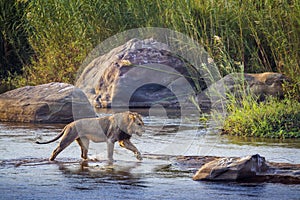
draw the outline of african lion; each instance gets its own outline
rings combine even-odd
[[[62,138],[57,148],[53,151],[51,156],[48,160],[52,161],[56,158],[58,154],[62,151],[75,140],[79,145],[81,149],[81,157],[85,160],[89,159],[88,158],[89,139],[90,140],[97,143],[102,142],[107,142],[107,152],[108,160],[111,164],[113,160],[114,143],[118,141],[120,146],[129,150],[133,152],[138,160],[142,160],[141,154],[138,150],[130,141],[132,134],[136,134],[140,137],[144,132],[144,124],[141,116],[137,113],[131,112],[127,112],[119,113],[109,116],[98,118],[90,118],[80,119],[70,123],[64,127],[60,134],[53,139],[49,141],[45,142],[41,142],[37,141],[36,144],[47,144],[55,141],[62,137]]]

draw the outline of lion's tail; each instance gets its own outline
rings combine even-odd
[[[61,137],[62,137],[64,133],[67,126],[65,126],[62,131],[61,131],[59,135],[58,135],[54,138],[48,141],[44,142],[37,141],[34,143],[41,144],[48,144],[53,142],[57,140]]]

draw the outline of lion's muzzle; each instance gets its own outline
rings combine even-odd
[[[141,136],[145,133],[145,129],[144,126],[140,126],[136,129],[135,133],[136,135]]]

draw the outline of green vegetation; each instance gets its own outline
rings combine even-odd
[[[228,94],[227,109],[227,115],[222,126],[222,134],[245,137],[272,138],[284,139],[287,138],[300,138],[300,90],[299,83],[290,83],[284,82],[283,88],[285,96],[282,100],[274,97],[269,97],[263,102],[259,101],[259,98],[251,95],[247,88],[243,89],[244,86],[241,85],[240,93],[240,97],[236,98],[234,94]]]
[[[27,3],[16,2],[12,1],[0,1],[0,79],[1,80],[6,79],[9,84],[11,78],[17,74],[22,73],[22,67],[30,64],[30,59],[34,52],[28,41],[28,33],[24,25],[27,23],[25,17],[24,19],[25,10]],[[5,90],[11,89],[10,84],[2,85],[0,81],[0,91]]]
[[[241,106],[236,106],[236,104],[232,104],[229,107],[230,114],[226,119],[224,124],[223,131],[224,134],[234,135],[247,137],[249,136],[253,137],[276,138],[284,139],[285,138],[300,138],[300,102],[293,100],[288,99],[280,100],[272,98],[265,102],[261,102],[259,103],[250,98],[247,98],[241,101]]]
[[[143,0],[139,1],[131,0],[124,1],[108,0],[68,1],[16,0],[14,1],[1,1],[0,21],[1,31],[0,45],[1,51],[1,69],[0,74],[2,81],[8,83],[13,87],[19,87],[25,85],[34,85],[54,81],[59,81],[73,83],[79,66],[89,52],[98,44],[105,39],[119,32],[133,28],[150,26],[169,28],[187,34],[202,44],[214,59],[223,75],[230,73],[232,69],[239,71],[242,65],[245,72],[279,71],[299,82],[300,71],[299,67],[300,49],[300,0],[285,1],[281,0],[267,1],[239,1],[235,0],[213,1],[194,0],[190,1],[174,0],[155,1]]]

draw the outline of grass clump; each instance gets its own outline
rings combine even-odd
[[[270,98],[264,102],[259,102],[255,101],[252,97],[248,97],[243,99],[240,103],[241,106],[238,106],[234,103],[230,103],[229,107],[229,116],[225,120],[223,128],[222,133],[232,135],[247,137],[277,138],[283,139],[286,138],[300,138],[300,102],[296,100],[290,99],[279,100],[274,98]]]

